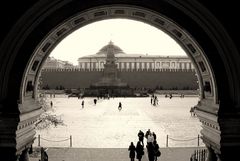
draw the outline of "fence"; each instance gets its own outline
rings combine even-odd
[[[191,154],[190,161],[205,161],[207,158],[207,149],[197,149],[197,151],[196,149],[192,155]]]
[[[166,147],[169,147],[169,141],[172,140],[170,141],[181,142],[187,142],[191,141],[196,140],[196,145],[199,146],[200,146],[200,140],[201,138],[199,134],[197,137],[196,137],[188,139],[177,139],[173,138],[168,135],[166,137]]]
[[[44,138],[39,135],[38,136],[38,145],[40,148],[41,144],[41,140],[43,140],[49,142],[64,142],[69,141],[69,146],[72,147],[72,135],[70,135],[69,139],[68,137],[64,138],[63,138],[60,140],[52,140]]]
[[[195,137],[188,139],[178,139],[171,137],[168,135],[166,137],[166,147],[169,147],[170,140],[172,142],[180,142],[184,143],[193,141],[195,142],[196,140],[196,144],[195,143],[191,143],[191,146],[195,144],[197,147],[202,146],[200,145],[201,137],[199,134],[197,137]],[[71,134],[69,137],[62,137],[62,138],[58,140],[54,139],[55,140],[51,139],[47,139],[38,135],[37,140],[37,145],[40,147],[42,143],[40,142],[43,141],[53,143],[57,143],[70,141],[69,142],[69,147],[72,147],[73,145],[73,138]],[[58,144],[57,146],[61,146],[60,147],[62,146]],[[180,144],[176,144],[174,145],[178,145]],[[185,146],[186,148],[186,143]],[[54,144],[50,144],[52,145]]]

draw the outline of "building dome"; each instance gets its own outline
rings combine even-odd
[[[109,47],[112,47],[114,51],[114,54],[125,54],[121,48],[115,45],[114,45],[112,41],[110,41],[110,42],[99,50],[100,51],[95,54],[105,54],[106,56]]]

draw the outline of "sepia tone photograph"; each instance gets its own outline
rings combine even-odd
[[[233,20],[237,10],[231,0],[227,3],[213,1],[209,2],[197,0],[110,0],[106,1],[100,0],[81,1],[77,0],[42,0],[21,2],[14,0],[9,0],[1,6],[2,27],[0,41],[0,143],[1,161],[226,161],[237,160],[240,147],[240,63],[239,43],[237,40],[239,25]],[[228,18],[220,16],[226,8],[230,11],[225,13]],[[5,9],[12,9],[6,16]]]

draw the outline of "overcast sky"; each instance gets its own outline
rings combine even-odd
[[[55,48],[50,55],[58,59],[70,61],[75,65],[77,65],[77,59],[82,56],[95,54],[104,46],[108,44],[110,40],[116,45],[122,49],[126,54],[137,54],[160,55],[186,55],[183,49],[169,36],[160,30],[152,26],[142,22],[132,20],[124,19],[113,19],[109,20],[104,20],[92,23],[81,28],[77,30],[68,36],[59,43]]]

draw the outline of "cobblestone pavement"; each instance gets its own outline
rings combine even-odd
[[[70,142],[69,137],[72,136],[72,147],[77,148],[127,148],[132,141],[136,144],[138,139],[137,134],[140,129],[144,132],[148,129],[150,129],[156,133],[158,142],[161,147],[166,147],[166,139],[168,134],[168,147],[192,147],[197,146],[197,137],[200,133],[201,125],[197,117],[192,117],[189,111],[191,106],[197,105],[198,97],[186,97],[184,98],[174,97],[171,99],[158,95],[159,103],[156,107],[150,104],[150,97],[136,98],[120,98],[100,99],[95,106],[92,100],[95,98],[84,98],[85,104],[84,108],[81,107],[82,99],[78,99],[75,97],[68,98],[65,96],[59,96],[59,95],[54,98],[49,98],[53,103],[52,113],[58,115],[64,122],[65,126],[58,126],[43,130],[38,130],[36,136],[41,135],[40,143],[43,147],[70,147]],[[123,107],[121,111],[118,111],[118,103],[121,102]],[[38,139],[36,139],[33,146],[38,146]],[[201,140],[199,145],[202,145]]]

